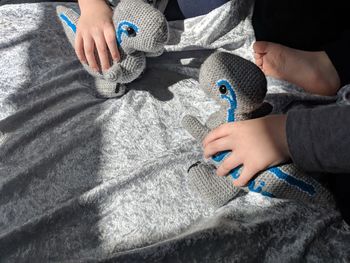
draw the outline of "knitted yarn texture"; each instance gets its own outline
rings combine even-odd
[[[155,8],[142,0],[120,0],[117,4],[113,12],[113,21],[116,32],[116,39],[121,58],[119,62],[114,61],[110,58],[111,67],[107,70],[102,72],[97,72],[91,69],[90,66],[84,63],[83,66],[87,71],[91,75],[95,78],[96,89],[99,96],[110,98],[120,96],[124,94],[126,90],[125,84],[132,82],[140,76],[146,67],[146,56],[157,56],[161,55],[168,40],[168,24],[163,14]],[[74,47],[77,22],[79,18],[79,14],[69,8],[62,6],[58,6],[56,10],[70,44]],[[94,56],[98,59],[97,52]],[[98,63],[100,67],[99,59]]]
[[[217,52],[208,57],[201,66],[199,77],[199,83],[204,92],[221,106],[219,111],[212,114],[204,125],[195,117],[188,115],[184,117],[182,123],[186,130],[196,139],[201,142],[210,131],[224,123],[250,119],[262,108],[267,90],[267,83],[263,72],[253,63],[238,56],[229,53]],[[256,192],[269,197],[298,200],[304,202],[316,202],[327,205],[333,202],[331,194],[318,182],[300,170],[292,163],[272,167],[258,174],[246,187],[238,188],[233,185],[233,181],[239,177],[242,167],[235,168],[225,177],[216,176],[216,167],[228,156],[233,153],[226,151],[216,154],[212,159],[212,163],[197,162],[189,168],[189,183],[192,189],[198,192],[205,201],[216,207],[220,207],[236,196],[241,190]]]

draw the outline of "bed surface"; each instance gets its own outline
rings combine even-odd
[[[337,211],[290,201],[269,199],[253,193],[240,196],[216,211],[204,203],[187,186],[186,170],[192,163],[202,159],[201,148],[181,126],[182,115],[188,113],[204,119],[218,108],[197,86],[198,67],[213,49],[220,48],[252,60],[251,48],[254,36],[250,21],[251,1],[236,1],[229,3],[205,16],[171,23],[171,38],[165,54],[160,57],[148,59],[147,71],[142,78],[129,86],[129,92],[121,98],[108,100],[96,98],[93,88],[93,81],[81,66],[66,38],[55,14],[55,3],[0,4],[0,262],[93,262],[97,261],[138,262],[252,262],[264,260],[268,262],[294,262],[303,259],[313,262],[346,262],[350,256],[350,232]],[[269,79],[269,97],[281,110],[291,98],[283,99],[280,95],[293,88],[285,83]],[[76,8],[76,4],[64,4]]]

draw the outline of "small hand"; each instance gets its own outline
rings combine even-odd
[[[75,42],[75,50],[79,60],[83,63],[87,63],[96,72],[100,70],[95,56],[95,47],[97,51],[101,65],[103,71],[108,69],[110,66],[108,51],[113,61],[119,61],[120,55],[117,47],[115,29],[112,20],[112,11],[104,1],[91,1],[91,4],[83,6],[85,7],[81,9],[81,15],[77,24],[77,32]]]
[[[217,175],[221,176],[225,176],[233,169],[243,164],[242,171],[238,179],[234,180],[234,185],[240,187],[244,186],[258,173],[272,166],[285,162],[290,159],[290,156],[287,142],[285,126],[286,126],[286,115],[272,115],[251,120],[223,124],[209,133],[203,141],[204,153],[205,158],[209,158],[219,152],[230,150],[232,152],[220,165],[217,170]]]

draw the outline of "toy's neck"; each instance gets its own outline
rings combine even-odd
[[[235,111],[237,107],[237,103],[235,99],[230,98],[229,96],[224,96],[223,94],[222,98],[228,101],[229,105],[229,108],[227,109],[226,120],[228,122],[234,122],[235,120]]]
[[[217,81],[217,86],[225,86],[227,90],[227,94],[223,94],[222,93],[221,98],[227,101],[229,105],[226,115],[226,121],[229,122],[234,122],[235,120],[235,112],[237,108],[237,103],[236,94],[230,82],[224,79]]]

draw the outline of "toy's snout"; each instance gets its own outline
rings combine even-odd
[[[156,26],[154,32],[148,32],[153,36],[145,40],[148,42],[145,46],[144,50],[141,51],[148,52],[158,52],[162,50],[163,50],[164,46],[167,44],[169,36],[168,24],[165,18],[162,18],[156,29]]]
[[[168,40],[169,36],[168,24],[164,16],[161,12],[150,5],[142,1],[121,1],[117,7],[113,18],[115,25],[118,44],[128,53],[135,51],[139,51],[147,53],[158,53],[164,49],[164,47]],[[134,10],[135,14],[126,13],[124,10]]]
[[[161,23],[155,24],[151,27],[147,27],[133,23],[129,21],[122,21],[117,25],[116,30],[116,36],[118,44],[126,50],[134,50],[141,51],[147,53],[157,53],[163,49],[168,40],[168,28],[167,21],[164,19]]]

